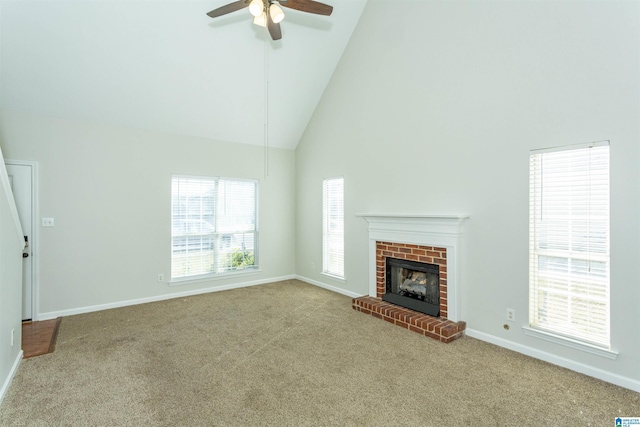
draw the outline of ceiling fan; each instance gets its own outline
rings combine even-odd
[[[284,12],[280,6],[305,12],[310,13],[328,16],[332,13],[334,7],[312,0],[238,0],[208,12],[207,15],[214,18],[248,7],[250,12],[254,17],[254,24],[267,28],[273,40],[278,40],[282,38],[280,23],[284,18]]]

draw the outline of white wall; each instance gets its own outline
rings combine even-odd
[[[6,171],[2,150],[0,150],[0,403],[4,396],[21,359],[21,328],[22,294],[22,252],[23,244],[21,240],[22,230],[18,220],[17,213]],[[10,340],[13,330],[13,346]]]
[[[640,2],[528,1],[479,1],[475,2],[370,0],[296,153],[297,203],[297,274],[341,289],[345,293],[367,294],[367,223],[356,213],[426,213],[469,214],[471,218],[465,226],[461,318],[467,321],[470,334],[640,391],[640,317],[636,314],[640,295],[638,260],[640,256],[640,193],[638,163],[640,156]],[[611,316],[612,348],[620,353],[616,361],[525,336],[521,328],[528,320],[528,153],[532,149],[610,139],[611,143]],[[321,275],[321,180],[333,176],[345,176],[346,254],[346,283],[335,282]],[[506,308],[516,309],[517,323],[505,331]]]
[[[40,229],[38,318],[42,319],[95,309],[174,296],[178,294],[232,286],[248,282],[265,282],[294,274],[293,251],[295,247],[294,231],[294,151],[271,148],[269,155],[269,177],[264,176],[264,151],[262,147],[221,142],[112,126],[17,113],[5,110],[0,114],[0,143],[7,159],[38,161],[39,167],[39,217],[53,217],[55,227]],[[262,273],[170,287],[166,282],[170,275],[170,182],[173,174],[259,179],[259,261]],[[157,273],[164,273],[165,283],[157,283]]]

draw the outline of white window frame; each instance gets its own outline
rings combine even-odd
[[[609,141],[530,151],[530,187],[529,326],[524,328],[525,334],[613,359],[618,354],[610,350],[610,225],[609,202],[610,197],[609,158]]]
[[[323,260],[322,274],[338,280],[345,280],[344,265],[344,177],[336,177],[323,179],[323,231],[322,235],[323,255]],[[336,193],[336,185],[340,191]]]
[[[173,174],[171,181],[172,188],[171,193],[171,284],[215,279],[227,277],[231,275],[251,274],[259,272],[259,239],[258,214],[259,184],[258,180],[221,177],[211,177],[180,175]],[[224,217],[220,211],[222,207],[222,196],[219,191],[221,183],[251,183],[255,185],[253,211],[247,214],[253,217],[253,228],[241,225],[239,229],[230,229],[228,223],[226,227],[222,222]],[[193,210],[185,209],[179,209],[185,215],[184,222],[176,218],[177,207],[174,206],[175,198],[174,192],[176,180],[187,180],[200,181],[214,188],[215,199],[211,211],[203,212],[203,205]],[[177,248],[181,246],[176,244],[174,239],[185,239],[184,247],[187,253],[191,250],[196,257],[207,252],[210,244],[213,262],[211,270],[204,272],[202,268],[193,268],[196,272],[192,274],[177,271],[176,265],[180,263],[176,257],[183,256]],[[253,238],[253,264],[233,267],[220,264],[221,255],[233,257],[233,253],[237,252],[237,248],[232,247],[234,238],[238,235],[248,235]],[[189,230],[191,221],[196,222],[201,225],[199,230],[194,234]],[[190,249],[191,242],[188,238],[192,238],[196,241],[201,238],[200,246]],[[206,239],[207,243],[207,251],[204,250],[202,241]],[[226,248],[225,239],[230,240],[230,246]],[[244,258],[246,251],[243,245],[241,250]],[[244,236],[241,242],[244,246]]]

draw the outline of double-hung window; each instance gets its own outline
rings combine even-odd
[[[250,268],[257,268],[257,245],[258,237],[257,214],[258,181],[208,177],[172,176],[172,227],[171,274],[172,280],[176,280],[227,273]]]
[[[344,178],[323,179],[323,273],[340,278],[344,278]]]
[[[610,316],[609,293],[610,278],[609,227],[609,142],[605,141],[583,145],[531,151],[530,156],[530,241],[529,266],[530,270],[529,319],[531,328],[568,338],[572,340],[608,349],[610,344]]]

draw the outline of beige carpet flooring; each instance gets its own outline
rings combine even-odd
[[[447,345],[352,310],[350,298],[293,280],[63,318],[55,353],[24,360],[0,408],[0,426],[491,426],[614,426],[615,416],[640,416],[640,394],[467,337]]]

